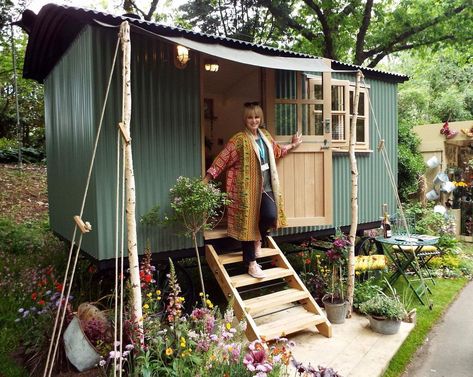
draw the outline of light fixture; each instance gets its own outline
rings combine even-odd
[[[189,55],[189,49],[183,46],[179,45],[176,46],[175,66],[180,69],[181,69],[185,68],[189,61],[190,60]]]
[[[204,66],[206,71],[213,72],[217,72],[219,69],[219,65],[217,60],[213,59],[206,59],[205,62]]]

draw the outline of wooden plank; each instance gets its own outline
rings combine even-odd
[[[298,331],[316,326],[325,322],[327,319],[323,316],[311,313],[306,311],[303,308],[297,307],[295,308],[291,308],[284,311],[266,316],[269,318],[267,323],[261,324],[257,323],[259,335],[266,340],[270,340],[293,333]]]
[[[273,308],[298,301],[303,300],[308,298],[308,293],[302,290],[295,289],[293,288],[289,288],[269,294],[257,297],[243,301],[245,310],[252,315],[268,309]]]
[[[221,288],[229,301],[233,299],[233,307],[235,314],[239,321],[244,320],[247,322],[246,335],[250,341],[260,339],[257,330],[256,324],[252,317],[246,313],[243,307],[243,302],[239,293],[239,292],[230,285],[230,278],[223,265],[219,262],[217,253],[216,252],[212,245],[206,245],[205,249],[207,262]]]
[[[261,279],[254,278],[248,274],[244,274],[232,276],[230,279],[232,286],[236,288],[274,280],[280,278],[288,277],[293,275],[293,271],[283,268],[275,267],[277,268],[272,268],[264,270],[266,277]]]
[[[220,261],[223,265],[242,262],[242,252],[240,251],[236,251],[238,252],[234,252],[222,254],[219,255],[219,259]],[[272,248],[262,248],[261,256],[260,258],[273,256],[279,254],[279,251]]]

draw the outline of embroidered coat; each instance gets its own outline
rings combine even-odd
[[[243,241],[260,240],[260,235],[258,226],[262,192],[263,190],[260,155],[258,147],[253,136],[249,131],[245,130],[234,135],[227,143],[224,148],[215,159],[211,166],[207,171],[215,180],[225,169],[227,171],[226,182],[226,189],[231,203],[227,208],[228,219],[227,230],[230,237]],[[271,184],[276,202],[278,218],[275,227],[287,225],[283,209],[282,197],[279,187],[279,183],[275,160],[286,155],[289,147],[277,145],[267,130],[258,129],[260,136],[268,148],[269,156],[269,164],[271,176]]]

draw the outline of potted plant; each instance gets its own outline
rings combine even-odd
[[[394,290],[392,290],[393,295],[388,295],[380,290],[377,294],[366,302],[360,304],[359,308],[360,312],[367,315],[369,319],[371,328],[376,332],[383,334],[389,335],[397,333],[399,330],[401,322],[407,315],[407,311],[404,305],[396,294]]]
[[[113,338],[113,328],[105,312],[98,309],[95,305],[88,303],[82,303],[79,307],[65,331],[63,337],[66,355],[70,362],[81,372],[97,366],[101,356],[106,356],[112,348]]]
[[[329,321],[334,324],[339,324],[344,323],[346,316],[348,307],[348,303],[345,297],[345,285],[344,283],[349,242],[345,235],[338,230],[332,243],[332,247],[326,254],[328,264],[330,273],[330,282],[327,294],[323,297],[322,301]]]

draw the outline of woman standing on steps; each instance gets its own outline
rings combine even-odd
[[[265,242],[269,229],[285,225],[285,221],[275,160],[284,157],[288,152],[301,144],[302,136],[298,133],[292,136],[291,144],[283,145],[277,144],[267,130],[260,128],[264,122],[263,110],[257,102],[244,103],[243,120],[244,130],[236,134],[230,139],[209,168],[204,179],[207,182],[218,177],[223,171],[227,170],[226,189],[231,203],[228,207],[228,235],[242,242],[243,260],[248,267],[248,273],[255,278],[264,278],[265,274],[261,268],[256,262],[256,258],[261,250],[261,239]]]

